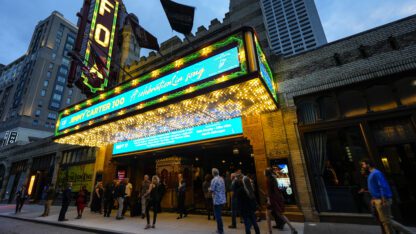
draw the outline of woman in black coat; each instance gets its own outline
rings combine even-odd
[[[250,178],[246,176],[244,176],[242,180],[244,186],[240,186],[236,192],[237,192],[238,199],[240,211],[242,217],[244,221],[245,229],[246,234],[250,234],[251,232],[251,227],[253,226],[256,234],[260,234],[260,230],[258,225],[256,219],[255,213],[257,209],[257,204],[256,199]]]

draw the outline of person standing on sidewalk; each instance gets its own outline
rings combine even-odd
[[[21,212],[21,210],[27,198],[27,194],[26,187],[25,185],[22,185],[21,189],[16,192],[16,205],[15,214],[18,214],[16,213]]]
[[[107,184],[103,195],[104,203],[104,217],[110,217],[111,212],[114,204],[114,197],[115,187],[117,182],[118,181],[114,179],[113,182]]]
[[[213,211],[213,206],[212,195],[210,191],[209,190],[212,178],[212,176],[208,174],[205,177],[205,179],[202,185],[202,189],[204,194],[205,201],[205,205],[208,215],[208,220],[212,219],[211,218],[211,214]]]
[[[239,203],[237,193],[242,187],[242,175],[241,170],[237,170],[236,172],[231,174],[231,180],[232,178],[231,187],[232,192],[231,201],[231,216],[232,224],[228,227],[231,229],[236,229],[237,227],[237,221],[236,223],[237,216],[239,213]]]
[[[178,215],[177,219],[182,219],[183,217],[187,217],[187,210],[185,206],[186,194],[186,184],[181,173],[179,173],[178,176],[177,196],[178,203],[178,207],[179,217]]]
[[[217,224],[217,233],[219,234],[223,234],[224,232],[222,219],[221,215],[221,211],[223,206],[226,202],[225,185],[224,180],[223,178],[219,176],[219,171],[217,168],[213,168],[212,171],[212,176],[214,177],[211,181],[210,191],[212,192],[213,201],[214,209],[214,216],[216,220]]]
[[[125,187],[125,182],[124,180],[120,182],[116,189],[116,197],[118,205],[118,209],[116,218],[117,220],[124,219],[123,215],[122,214],[124,201],[126,186]]]
[[[72,184],[70,181],[67,185],[66,189],[63,191],[62,198],[62,204],[61,209],[59,215],[58,221],[69,221],[65,217],[67,210],[71,201],[72,193]]]
[[[42,215],[40,216],[45,217],[49,215],[50,208],[52,204],[55,197],[55,191],[54,184],[50,184],[48,187],[48,189],[46,191],[45,203],[44,207],[44,211]]]
[[[97,212],[101,214],[102,212],[102,208],[101,203],[102,205],[103,187],[102,182],[98,182],[94,190],[93,196],[91,204],[91,211],[97,213]]]
[[[369,171],[370,173],[368,177],[368,189],[372,197],[371,200],[371,206],[373,210],[376,217],[380,223],[383,234],[389,234],[393,233],[391,212],[392,192],[388,183],[385,177],[382,172],[375,168],[374,163],[368,159],[361,160],[361,167],[365,170]]]
[[[143,220],[145,217],[146,205],[148,197],[145,195],[149,188],[151,181],[150,183],[149,177],[148,175],[144,175],[144,177],[141,188],[140,192],[141,202],[141,216]]]
[[[77,219],[81,219],[82,217],[83,212],[87,202],[87,196],[88,192],[85,185],[84,184],[78,193],[76,198],[77,214],[78,214],[76,218]]]
[[[256,234],[260,234],[260,230],[258,225],[257,222],[255,213],[257,209],[257,203],[256,198],[252,184],[250,179],[246,176],[244,176],[242,180],[242,186],[237,189],[236,194],[238,198],[240,213],[244,221],[245,229],[246,234],[250,234],[251,232],[250,230],[253,225]]]
[[[129,182],[129,178],[125,178],[126,188],[125,194],[126,194],[124,201],[122,214],[124,217],[125,213],[130,206],[130,200],[133,188],[132,184]],[[131,208],[130,210],[130,217],[131,215]]]
[[[146,207],[146,212],[145,210],[147,223],[145,229],[154,228],[155,228],[155,226],[158,210],[159,203],[161,199],[161,193],[160,195],[161,189],[160,180],[158,176],[154,175],[152,178],[151,185],[150,183],[149,189],[146,193],[148,197],[148,201]],[[150,208],[153,208],[153,222],[152,226],[150,226]]]

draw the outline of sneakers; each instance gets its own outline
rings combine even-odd
[[[150,224],[147,224],[145,228],[143,229],[147,229],[151,228]]]
[[[227,227],[231,229],[235,229],[238,228],[234,225],[231,225]]]

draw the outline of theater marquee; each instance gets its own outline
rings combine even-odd
[[[251,28],[242,28],[186,55],[177,58],[149,72],[141,74],[132,74],[135,78],[127,81],[110,90],[95,97],[72,106],[60,112],[55,132],[56,142],[68,144],[99,146],[123,142],[150,143],[146,140],[154,141],[157,136],[174,136],[168,134],[179,130],[192,129],[219,123],[231,119],[273,111],[277,109],[276,88],[270,68]],[[184,142],[196,142],[193,139],[206,140],[195,136]],[[147,150],[139,147],[138,150]]]

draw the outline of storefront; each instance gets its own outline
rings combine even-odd
[[[28,160],[22,160],[24,161],[13,162],[10,170],[9,177],[5,192],[3,195],[3,200],[4,200],[9,203],[13,202],[15,198],[15,193],[24,185],[26,185],[25,182],[27,174],[26,172],[27,168]]]
[[[72,192],[75,193],[79,191],[82,186],[86,186],[87,190],[91,191],[93,189],[94,185],[93,177],[95,164],[95,158],[96,152],[94,148],[83,147],[65,151],[64,150],[59,166],[59,170],[57,176],[56,186],[57,190],[61,190],[65,189],[67,183],[72,182]]]
[[[43,199],[45,185],[46,186],[51,183],[53,175],[55,163],[55,154],[49,154],[51,155],[42,156],[33,158],[30,174],[29,175],[28,194],[33,201],[38,201]]]
[[[238,169],[253,176],[261,189],[265,187],[264,169],[271,164],[268,155],[277,154],[275,148],[266,148],[266,142],[276,141],[275,136],[266,139],[273,130],[265,128],[277,123],[271,123],[277,110],[277,88],[270,69],[253,30],[249,28],[242,28],[156,67],[149,72],[133,73],[134,79],[129,80],[110,90],[66,109],[60,113],[55,134],[55,141],[59,143],[99,147],[101,153],[97,154],[96,171],[102,171],[104,183],[110,181],[114,178],[129,178],[135,189],[139,188],[144,175],[159,175],[167,185],[168,191],[162,203],[163,208],[173,208],[176,204],[174,190],[178,173],[182,173],[187,181],[187,204],[196,209],[203,208],[202,191],[201,187],[204,177],[214,167],[218,167],[224,176]],[[284,186],[291,186],[287,179]],[[286,159],[286,170],[289,164]]]
[[[400,73],[375,81],[370,81],[332,90],[328,96],[328,92],[297,97],[295,102],[298,110],[299,128],[304,147],[311,180],[317,206],[320,212],[357,213],[370,213],[369,201],[370,197],[367,191],[367,174],[360,169],[360,160],[368,157],[376,163],[378,168],[384,172],[394,193],[393,212],[395,218],[406,224],[414,224],[412,211],[416,208],[416,184],[414,178],[416,178],[416,90],[414,73]]]

